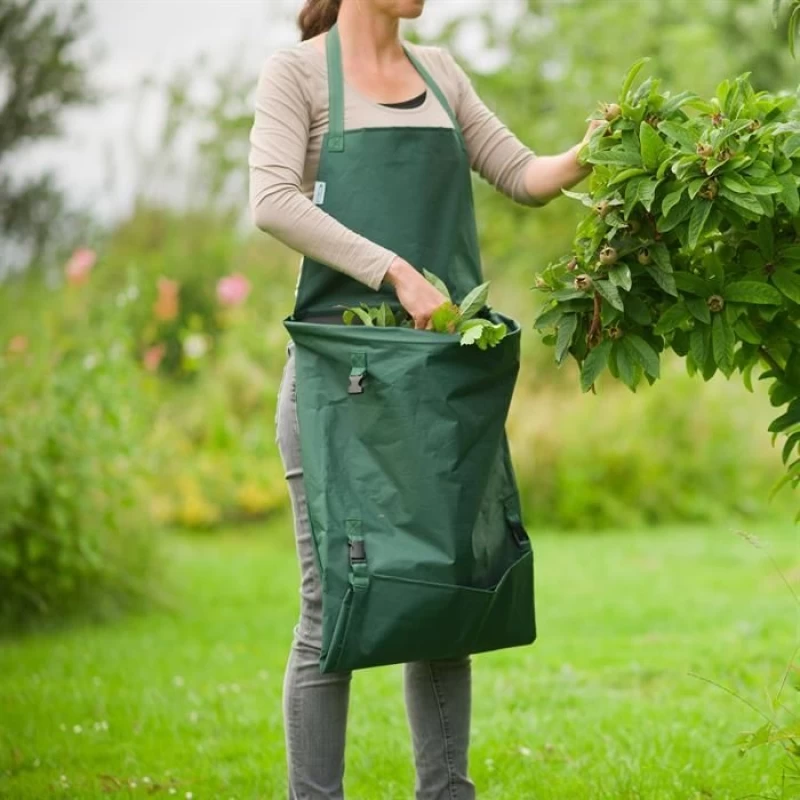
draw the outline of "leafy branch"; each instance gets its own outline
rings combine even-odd
[[[786,437],[782,456],[789,470],[784,483],[800,484],[800,109],[797,95],[755,92],[747,75],[722,82],[709,100],[688,91],[675,95],[663,91],[655,78],[636,83],[645,62],[641,60],[627,74],[617,102],[602,107],[596,115],[605,121],[585,146],[581,158],[594,166],[588,193],[564,192],[588,209],[577,229],[572,252],[548,267],[535,283],[549,298],[535,324],[554,348],[558,364],[570,355],[580,363],[582,390],[589,391],[606,370],[634,391],[644,379],[651,384],[659,378],[661,355],[669,349],[684,358],[688,372],[710,380],[718,371],[729,377],[738,371],[751,392],[753,375],[768,382],[771,403],[782,411],[768,430]],[[795,0],[794,24],[800,20],[800,0]]]
[[[507,334],[507,326],[502,323],[494,323],[477,315],[487,306],[489,287],[488,281],[469,292],[459,306],[453,302],[449,289],[439,277],[428,271],[424,271],[425,278],[446,297],[447,301],[435,310],[431,317],[431,329],[437,333],[460,334],[460,342],[462,346],[474,345],[483,350],[496,346]],[[347,308],[343,314],[344,324],[351,325],[359,322],[363,325],[377,327],[413,327],[413,323],[404,310],[394,310],[386,302],[377,308],[363,304],[359,307]]]

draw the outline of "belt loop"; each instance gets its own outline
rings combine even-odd
[[[367,591],[369,584],[369,575],[367,565],[367,560],[361,520],[357,519],[348,519],[346,523],[346,532],[348,541],[350,568],[350,582],[355,591]]]
[[[364,392],[364,385],[367,374],[367,360],[366,353],[351,353],[351,370],[349,378],[348,394],[360,394]]]

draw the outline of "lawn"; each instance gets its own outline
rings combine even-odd
[[[531,647],[476,657],[472,771],[481,798],[549,800],[719,800],[766,793],[778,783],[786,763],[780,753],[762,748],[741,759],[732,743],[740,731],[757,728],[761,720],[753,710],[703,679],[724,684],[765,709],[797,642],[797,606],[767,557],[769,551],[796,584],[800,552],[793,528],[750,528],[769,549],[757,549],[730,527],[582,536],[535,532],[539,641]],[[285,797],[280,697],[283,668],[297,611],[297,577],[289,523],[283,518],[267,526],[207,538],[169,537],[169,551],[176,582],[174,608],[104,626],[87,626],[32,635],[0,644],[0,798],[142,796],[272,800]],[[412,798],[413,774],[401,693],[401,668],[393,667],[359,673],[353,689],[347,772],[349,799]],[[797,694],[787,689],[787,701],[796,703]]]

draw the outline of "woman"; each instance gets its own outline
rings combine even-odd
[[[576,157],[583,142],[557,156],[535,156],[481,103],[464,72],[444,49],[403,44],[399,35],[399,20],[421,15],[425,0],[308,0],[299,18],[303,43],[269,57],[259,77],[250,156],[252,213],[257,226],[306,256],[298,285],[298,308],[318,322],[334,322],[330,314],[338,297],[382,300],[388,294],[405,308],[417,329],[429,328],[432,313],[446,298],[420,274],[431,263],[412,263],[397,250],[434,261],[435,241],[427,250],[416,242],[431,242],[431,231],[460,227],[449,240],[451,250],[475,235],[469,179],[470,168],[516,202],[540,207],[588,174]],[[351,673],[320,671],[323,603],[319,566],[314,550],[301,458],[296,404],[294,348],[291,344],[279,395],[276,431],[291,496],[302,579],[301,612],[284,681],[284,712],[291,798],[342,798],[346,725]],[[406,664],[405,695],[414,748],[418,800],[459,800],[476,796],[467,768],[470,720],[470,659],[464,657]],[[330,91],[332,65],[340,65],[341,97]],[[336,155],[345,167],[330,169]],[[405,192],[401,206],[391,203]],[[409,209],[398,219],[396,208]],[[392,140],[391,129],[403,132]],[[372,145],[383,140],[383,150]]]

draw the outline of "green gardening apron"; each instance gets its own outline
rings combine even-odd
[[[519,368],[520,328],[516,322],[486,308],[483,315],[506,324],[510,335],[489,351],[460,345],[459,336],[428,331],[337,324],[344,306],[387,302],[398,308],[396,294],[386,288],[377,293],[355,280],[307,257],[302,264],[295,311],[285,324],[295,344],[297,410],[306,496],[323,591],[322,672],[329,672],[420,660],[437,660],[530,643],[535,639],[532,547],[521,521],[520,502],[504,427]],[[460,127],[441,89],[411,53],[407,55],[452,120],[455,128],[405,127],[345,130],[343,77],[339,31],[335,26],[327,37],[330,124],[323,143],[315,200],[323,210],[351,229],[442,278],[457,302],[482,281],[468,158]]]

